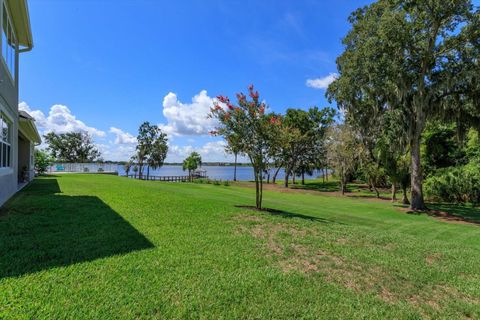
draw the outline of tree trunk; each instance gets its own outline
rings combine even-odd
[[[151,166],[147,165],[147,180],[149,180],[149,175],[150,167]]]
[[[292,184],[295,185],[296,181],[296,173],[293,173],[292,178]]]
[[[325,171],[322,167],[322,176],[323,184],[325,184]]]
[[[233,181],[237,181],[237,153],[235,153],[234,171],[234,176]]]
[[[302,174],[301,178],[302,178],[301,184],[304,185],[305,185],[305,173],[302,169]]]
[[[327,183],[328,181],[329,172],[328,174],[328,168],[325,168],[325,176]]]
[[[341,181],[341,189],[342,195],[345,195],[346,189],[346,185],[345,180],[342,176]]]
[[[392,202],[395,202],[397,199],[396,195],[397,191],[397,186],[395,182],[393,182],[392,185]]]
[[[279,166],[276,170],[272,178],[272,183],[274,184],[276,183],[276,179],[278,174],[281,169],[281,166]]]
[[[423,194],[422,183],[423,185],[423,178],[421,166],[420,151],[420,135],[419,130],[420,129],[416,128],[417,133],[413,135],[410,142],[411,156],[411,167],[412,171],[411,178],[411,204],[410,208],[413,210],[425,210],[426,208],[424,201]]]
[[[374,184],[374,190],[376,194],[376,198],[380,198],[380,194],[378,189]]]
[[[288,188],[289,186],[289,176],[290,172],[286,169],[285,174],[284,184],[285,188]]]
[[[256,191],[256,207],[257,209],[261,209],[260,191],[259,173],[257,168],[254,168],[255,183]]]
[[[407,187],[406,185],[402,185],[403,196],[402,197],[402,203],[406,205],[409,205],[410,203],[407,196]]]
[[[259,196],[259,202],[258,209],[262,209],[263,193],[263,175],[261,175],[260,178]]]

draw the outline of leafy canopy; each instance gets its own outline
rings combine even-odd
[[[48,145],[48,149],[51,154],[57,161],[71,163],[83,163],[96,161],[100,159],[101,154],[98,150],[89,134],[84,132],[72,132],[57,134],[53,132],[50,132],[44,135],[45,140]]]

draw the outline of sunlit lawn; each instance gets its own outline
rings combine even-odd
[[[0,212],[0,319],[66,319],[235,318],[339,318],[480,318],[480,227],[476,225],[447,223],[425,215],[409,215],[400,211],[389,202],[333,196],[269,191],[265,195],[265,206],[278,211],[258,212],[239,207],[254,204],[254,191],[249,188],[221,185],[137,181],[115,176],[79,174],[40,178],[14,197]],[[479,218],[480,210],[464,207],[464,214]]]

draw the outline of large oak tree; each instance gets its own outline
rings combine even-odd
[[[50,132],[44,135],[45,141],[52,156],[57,161],[71,163],[86,163],[100,160],[101,155],[93,141],[92,137],[87,132],[71,132],[58,134],[53,132]]]
[[[427,121],[434,119],[448,119],[457,121],[459,128],[465,128],[472,124],[479,124],[480,80],[480,13],[478,8],[474,8],[470,0],[380,0],[372,4],[357,10],[349,18],[352,28],[343,40],[345,51],[336,61],[340,77],[329,86],[327,94],[331,100],[336,100],[339,107],[345,111],[347,117],[366,128],[376,125],[371,121],[379,115],[390,110],[399,110],[402,114],[404,135],[408,138],[411,158],[411,208],[415,210],[425,209],[422,187],[423,176],[420,161],[420,140]]]

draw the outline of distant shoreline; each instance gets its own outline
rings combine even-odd
[[[236,165],[234,163],[214,162],[205,162],[200,166],[204,167],[205,166],[227,166],[225,167],[234,166]],[[128,162],[124,161],[103,161],[99,162],[89,162],[84,164],[109,164],[124,165]],[[184,164],[180,163],[164,163],[163,166],[181,166]],[[249,163],[237,163],[238,168],[239,167],[249,167],[252,165]],[[53,162],[56,164],[67,164],[69,163],[59,162]]]

